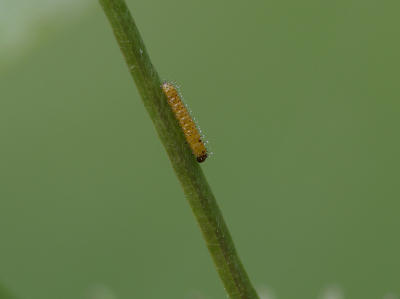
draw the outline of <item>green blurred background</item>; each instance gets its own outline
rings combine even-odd
[[[400,294],[400,100],[400,1],[394,1],[176,1],[129,1],[128,5],[161,78],[177,81],[214,154],[202,167],[214,192],[248,274],[265,299],[320,298],[327,288],[339,298],[397,298]],[[0,147],[0,283],[20,299],[115,298],[227,298],[182,191],[126,67],[105,15],[96,1],[89,1],[83,6],[71,0],[66,8],[54,0],[47,11],[19,1],[20,7],[11,7],[15,16],[2,23],[2,42],[9,50],[1,52]],[[12,26],[16,21],[26,25],[16,29]],[[14,15],[3,8],[3,15]],[[35,17],[27,17],[34,10]]]

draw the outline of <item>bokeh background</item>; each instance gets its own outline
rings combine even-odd
[[[294,298],[373,298],[396,299],[400,294],[400,81],[400,1],[394,1],[193,1],[128,1],[130,9],[161,78],[177,81],[186,100],[200,124],[214,154],[202,167],[214,192],[249,276],[263,298],[289,299]],[[197,299],[226,297],[187,202],[126,67],[105,15],[96,1],[3,1],[0,6],[0,91],[0,284],[20,299],[115,298],[174,298]]]

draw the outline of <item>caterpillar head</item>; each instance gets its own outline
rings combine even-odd
[[[197,162],[200,163],[204,162],[208,156],[206,153],[205,155],[204,155],[197,157]]]

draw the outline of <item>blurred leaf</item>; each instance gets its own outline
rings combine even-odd
[[[0,66],[3,71],[5,67],[13,64],[30,51],[41,41],[51,36],[61,29],[75,22],[86,12],[93,1],[85,0],[37,0],[33,1],[27,0],[4,0],[0,2],[0,45]]]
[[[87,295],[86,298],[89,299],[115,299],[117,298],[113,291],[107,287],[101,284],[96,284],[91,286],[90,286],[87,291]]]
[[[0,284],[0,299],[14,299],[18,298],[12,295],[11,294],[7,289]]]
[[[319,297],[321,299],[344,299],[344,296],[342,290],[339,286],[335,284],[330,284],[332,285],[329,285],[323,289]]]

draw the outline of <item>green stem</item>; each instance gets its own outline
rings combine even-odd
[[[259,298],[250,281],[238,256],[232,239],[213,194],[200,167],[195,158],[187,148],[184,135],[174,116],[160,87],[161,82],[147,52],[138,30],[124,0],[99,0],[102,7],[110,23],[129,70],[135,82],[143,102],[154,124],[159,137],[165,148],[201,231],[218,273],[230,298],[246,298],[250,299]]]

